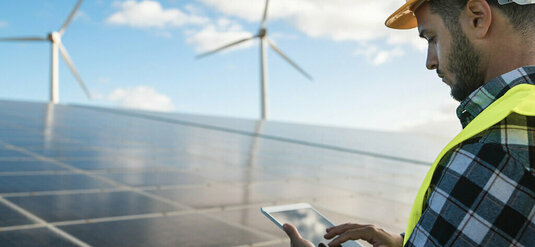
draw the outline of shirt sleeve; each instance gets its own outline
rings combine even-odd
[[[514,245],[535,246],[535,178],[525,165],[513,158],[502,144],[474,142],[462,145],[446,155],[438,166],[431,184],[431,192],[426,202],[425,209],[408,241],[406,246],[507,246]]]

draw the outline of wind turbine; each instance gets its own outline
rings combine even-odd
[[[45,37],[18,37],[0,38],[0,41],[49,41],[51,44],[51,70],[50,93],[50,98],[49,102],[56,104],[59,102],[59,79],[58,56],[58,50],[67,64],[77,81],[89,99],[91,99],[91,95],[83,82],[76,69],[66,49],[62,43],[61,38],[65,32],[66,29],[71,22],[74,17],[76,12],[81,4],[83,0],[79,0],[72,11],[67,19],[59,31],[54,31],[50,33]]]
[[[267,37],[267,33],[266,24],[269,0],[266,0],[264,9],[263,16],[260,28],[257,34],[251,37],[242,39],[223,46],[219,48],[201,54],[196,57],[201,58],[215,53],[234,46],[247,41],[258,38],[260,42],[260,61],[261,69],[260,73],[261,83],[261,119],[267,119],[268,115],[267,88],[267,70],[266,66],[267,62],[266,49],[266,44],[270,46],[273,50],[291,65],[307,78],[312,81],[312,77],[305,71],[301,68],[287,56]]]

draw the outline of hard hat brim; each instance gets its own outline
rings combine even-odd
[[[415,16],[414,11],[420,4],[427,0],[409,0],[389,17],[387,19],[385,22],[385,26],[395,29],[409,29],[417,27],[417,21]]]

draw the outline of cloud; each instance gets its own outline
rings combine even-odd
[[[6,21],[0,21],[0,28],[5,27],[7,27],[8,26],[8,22]]]
[[[192,44],[197,52],[204,52],[218,48],[222,46],[245,38],[252,37],[252,33],[243,30],[242,26],[230,20],[222,18],[215,22],[211,22],[206,25],[199,31],[189,31],[185,33],[189,36],[186,40],[187,44]],[[251,47],[254,41],[247,41],[227,50],[226,51]]]
[[[375,65],[380,65],[389,61],[396,57],[403,56],[405,53],[405,51],[399,47],[397,47],[393,49],[387,50],[381,49],[377,46],[373,45],[364,45],[363,47],[357,50],[353,53],[357,55],[361,55],[365,56],[368,62]]]
[[[207,22],[206,18],[195,15],[189,15],[178,9],[174,8],[164,9],[158,1],[145,0],[138,2],[135,0],[127,0],[127,1],[115,3],[114,6],[120,10],[106,19],[106,22],[110,24],[121,25],[125,25],[137,28],[149,28],[154,27],[158,28],[175,27],[179,27],[188,24],[202,24]]]
[[[383,43],[387,46],[395,47],[392,51],[377,50],[375,54],[359,54],[377,57],[370,61],[375,64],[380,64],[398,55],[400,47],[404,45],[419,50],[425,50],[426,43],[420,40],[415,30],[409,31],[392,30],[385,27],[384,22],[387,17],[403,3],[399,0],[385,0],[381,1],[369,0],[356,1],[352,0],[294,0],[290,1],[282,0],[273,0],[269,2],[268,20],[283,20],[291,24],[300,31],[311,37],[329,39],[335,41],[354,41],[360,46],[367,43]],[[265,0],[233,0],[231,4],[226,0],[199,0],[206,5],[215,8],[224,14],[251,22],[259,22],[263,14]]]
[[[107,99],[112,102],[116,102],[121,107],[155,111],[160,111],[169,112],[175,109],[171,99],[166,95],[159,93],[153,88],[145,86],[138,86],[131,88],[120,88],[116,89],[108,95]]]
[[[79,20],[90,21],[90,18],[85,11],[81,10],[77,10],[76,14],[75,12],[74,20]]]

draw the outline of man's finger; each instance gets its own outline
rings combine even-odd
[[[371,240],[380,238],[376,228],[373,226],[365,226],[358,228],[349,230],[340,235],[328,244],[330,247],[339,246],[343,243],[349,240],[357,240],[361,239],[370,242]]]
[[[332,227],[327,229],[327,233],[323,236],[327,239],[330,239],[337,235],[339,235],[351,229],[359,228],[363,227],[363,225],[347,223],[338,226]]]
[[[283,225],[283,228],[286,233],[290,239],[291,241],[295,241],[302,238],[298,231],[297,230],[293,225],[287,223]]]
[[[338,237],[333,240],[329,243],[328,244],[329,247],[334,247],[339,246],[345,242],[349,240],[359,240],[363,234],[362,231],[356,230],[349,230],[342,234]]]

